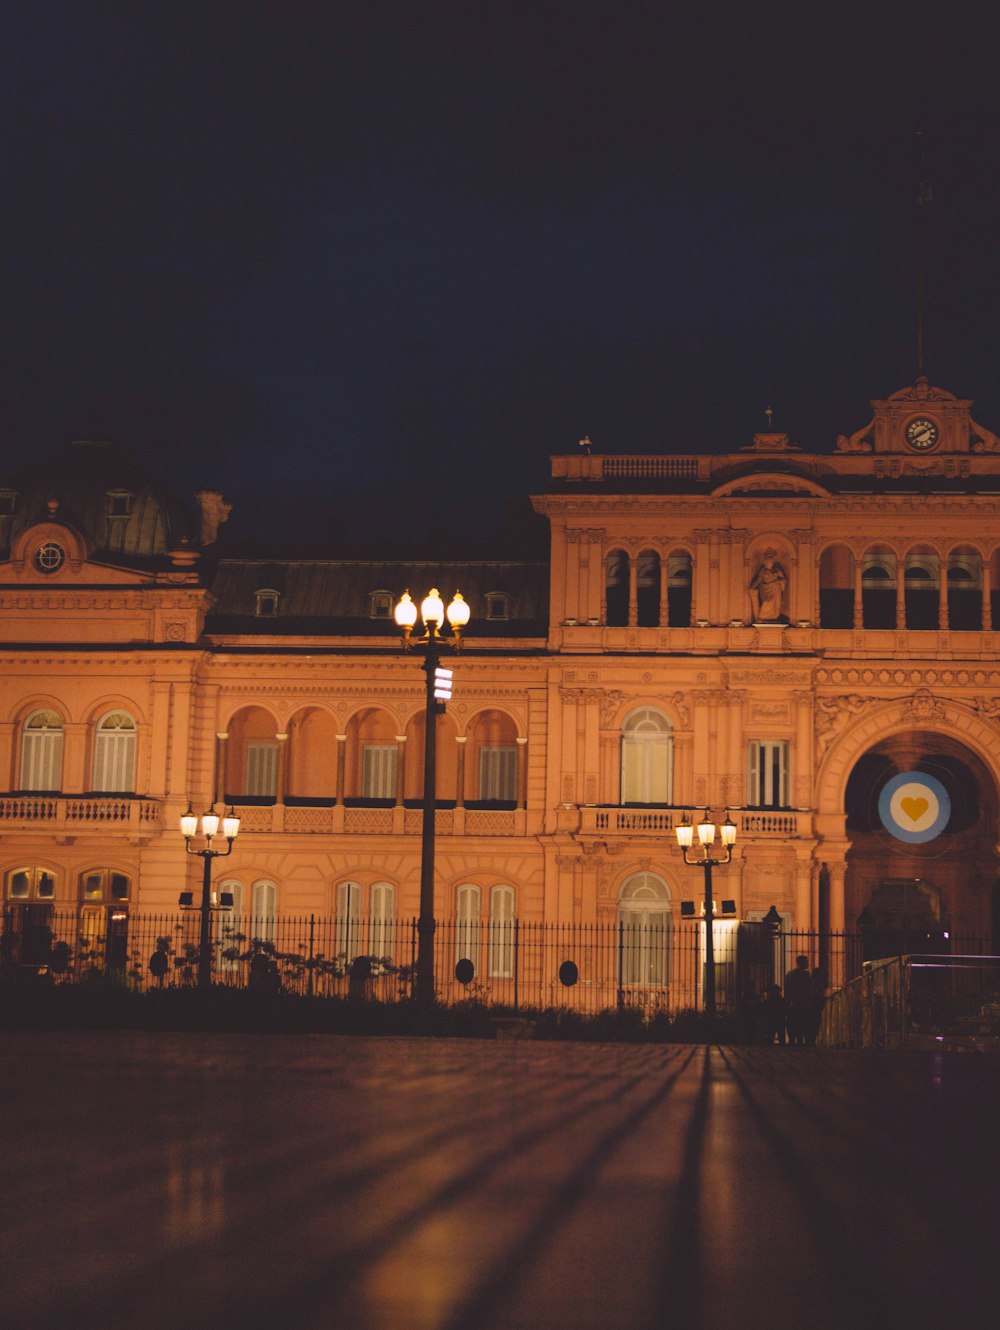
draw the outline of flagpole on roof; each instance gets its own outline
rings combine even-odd
[[[922,378],[925,374],[924,343],[924,299],[926,264],[926,239],[924,209],[933,199],[932,190],[926,178],[923,132],[919,130],[917,135],[918,157],[917,220],[917,348],[917,377]]]

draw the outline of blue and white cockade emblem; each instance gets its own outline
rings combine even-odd
[[[886,783],[879,795],[879,815],[883,825],[895,837],[910,844],[931,841],[944,831],[949,821],[951,809],[949,794],[939,780],[919,771],[909,771],[895,776]]]

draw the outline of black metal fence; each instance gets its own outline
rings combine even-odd
[[[567,923],[449,920],[437,923],[434,942],[436,992],[448,1004],[470,999],[512,1007],[566,1007],[589,1013],[624,1006],[674,1013],[703,1005],[705,928],[703,921]],[[380,917],[340,919],[316,916],[256,918],[212,915],[212,983],[310,995],[357,995],[390,1002],[410,998],[417,948],[416,920]],[[57,983],[79,983],[111,978],[138,988],[194,985],[197,976],[200,912],[160,915],[113,907],[62,912],[40,905],[6,907],[0,939],[0,965],[5,978],[40,974]],[[718,1009],[733,1010],[782,980],[799,955],[805,954],[831,990],[838,990],[861,973],[865,947],[862,935],[777,931],[762,923],[720,919],[714,925],[715,978]],[[990,950],[981,939],[951,940],[953,953]]]

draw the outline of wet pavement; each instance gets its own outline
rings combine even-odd
[[[59,1327],[258,1327],[363,1330],[689,1327],[693,1330],[931,1326],[995,1327],[1000,1165],[1000,1059],[972,1055],[876,1054],[817,1050],[191,1034],[5,1034],[0,1034],[0,1315],[7,1330]]]

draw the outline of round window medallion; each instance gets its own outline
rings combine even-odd
[[[36,549],[33,559],[34,566],[41,573],[52,573],[58,570],[65,561],[65,553],[61,546],[53,542],[47,542]]]

